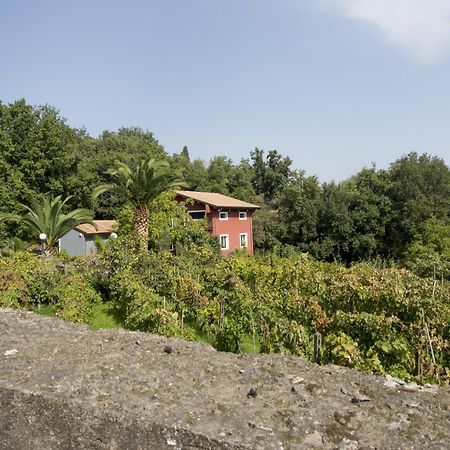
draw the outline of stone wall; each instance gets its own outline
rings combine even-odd
[[[317,366],[300,358],[275,355],[237,355],[217,352],[209,346],[147,334],[113,330],[93,331],[85,327],[23,311],[0,309],[0,449],[233,449],[258,448],[291,449],[423,448],[432,449],[450,448],[450,389],[433,386],[425,387],[403,383],[390,377],[378,377],[335,366]]]

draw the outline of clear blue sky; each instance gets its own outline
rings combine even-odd
[[[105,129],[115,130],[122,126],[138,126],[152,131],[169,153],[178,152],[186,144],[192,156],[207,160],[214,155],[227,155],[237,162],[254,148],[275,149],[293,159],[295,167],[324,181],[345,179],[374,161],[380,169],[409,151],[425,152],[442,157],[450,164],[450,0],[79,0],[0,0],[0,100],[8,103],[23,97],[33,105],[47,103],[58,108],[71,126],[84,126],[93,137]]]

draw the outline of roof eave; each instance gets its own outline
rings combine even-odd
[[[202,199],[201,200],[194,197],[177,191],[177,195],[187,199],[191,199],[196,201],[200,203],[206,204],[212,206],[216,208],[239,209],[251,209],[253,210],[260,209],[260,206],[256,205],[250,204],[240,206],[232,205],[234,206],[218,204]]]

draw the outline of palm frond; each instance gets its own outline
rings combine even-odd
[[[35,200],[30,202],[30,206],[26,205],[21,205],[27,210],[26,214],[22,216],[20,220],[27,226],[33,235],[37,236],[41,233],[45,233],[47,237],[47,243],[49,247],[54,247],[59,239],[69,231],[78,225],[85,223],[89,223],[95,226],[92,220],[92,212],[83,208],[73,210],[66,213],[63,212],[64,208],[70,197],[63,200],[59,196],[55,198],[45,197],[42,204]]]
[[[156,161],[154,158],[137,161],[132,167],[120,161],[116,161],[115,166],[107,172],[114,179],[114,183],[100,186],[94,189],[92,196],[94,200],[100,195],[107,192],[113,192],[130,201],[136,207],[143,205],[147,205],[155,198],[163,192],[177,187],[182,184],[177,181],[177,175],[171,168],[168,162],[164,161]]]

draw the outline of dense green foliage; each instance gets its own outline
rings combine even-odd
[[[124,200],[133,207],[133,228],[139,237],[141,249],[145,249],[148,245],[149,207],[151,202],[164,192],[176,186],[176,175],[173,169],[171,170],[168,161],[158,161],[152,158],[136,160],[131,166],[116,160],[115,167],[109,169],[108,173],[114,180],[112,184],[105,184],[95,187],[92,195],[93,199],[104,193],[112,193]]]
[[[64,263],[53,258],[51,259],[44,258],[24,252],[17,252],[8,258],[0,258],[0,306],[23,308],[38,310],[43,306],[50,307],[55,315],[64,319],[76,322],[88,322],[91,315],[93,305],[101,301],[101,297],[91,285],[89,275],[84,271],[80,272],[76,266],[72,265],[69,271],[64,270]]]
[[[111,242],[99,256],[93,259],[65,262],[64,270],[52,259],[48,260],[25,253],[17,253],[12,257],[0,259],[0,305],[35,309],[49,304],[55,314],[65,319],[90,323],[93,309],[103,297],[115,317],[120,317],[125,328],[207,341],[220,350],[273,352],[297,355],[313,360],[313,341],[316,331],[323,335],[322,363],[333,363],[381,374],[388,373],[407,379],[415,378],[419,381],[435,380],[447,384],[450,380],[450,311],[448,282],[419,277],[404,269],[377,269],[363,263],[348,269],[339,264],[317,262],[307,255],[250,257],[243,255],[207,260],[187,254],[176,255],[163,251],[141,251],[131,236]],[[202,251],[213,253],[206,243]]]
[[[89,137],[85,131],[71,128],[55,109],[48,106],[34,108],[22,100],[8,105],[0,103],[0,213],[22,213],[21,204],[30,204],[35,200],[42,201],[43,196],[71,196],[67,208],[94,208],[95,218],[109,218],[118,216],[126,201],[123,195],[101,195],[93,205],[91,195],[94,187],[111,183],[111,170],[118,159],[125,166],[133,165],[133,161],[155,159],[168,162],[172,169],[171,174],[179,173],[187,189],[218,192],[262,205],[262,209],[254,215],[256,250],[270,251],[281,246],[292,246],[321,260],[349,264],[366,260],[402,261],[410,251],[410,246],[424,230],[425,222],[433,217],[448,226],[450,222],[450,170],[443,160],[429,155],[409,154],[396,161],[385,171],[366,167],[350,179],[339,183],[320,184],[318,180],[292,168],[292,161],[273,150],[266,152],[257,148],[250,152],[250,157],[236,164],[224,156],[215,156],[207,163],[197,159],[191,160],[186,146],[179,154],[168,155],[151,133],[137,128],[123,128],[116,132],[106,131],[97,138]],[[2,222],[0,226],[0,239],[27,238],[25,226]]]
[[[407,267],[416,273],[422,276],[450,280],[450,225],[443,222],[435,218],[430,218],[424,224],[422,230],[415,238],[407,249],[405,262]]]
[[[53,107],[32,107],[23,100],[7,105],[0,103],[0,238],[3,255],[0,259],[0,306],[21,307],[44,311],[69,320],[95,324],[93,313],[106,307],[113,318],[127,328],[208,341],[219,350],[276,352],[313,358],[313,340],[316,332],[323,334],[322,362],[330,362],[369,371],[448,383],[450,359],[450,170],[443,160],[429,155],[409,154],[392,163],[388,169],[365,168],[347,181],[320,184],[317,178],[293,169],[291,160],[274,150],[255,149],[237,164],[224,156],[213,157],[208,163],[191,159],[186,146],[180,153],[169,156],[150,132],[128,127],[115,132],[106,131],[96,139],[87,135],[85,131],[71,128]],[[94,259],[43,258],[24,251],[19,239],[30,240],[29,223],[2,220],[23,213],[23,205],[43,205],[52,210],[51,198],[56,199],[56,208],[63,218],[76,208],[92,208],[96,218],[118,218],[119,238],[108,243]],[[229,258],[220,258],[217,239],[210,236],[202,222],[192,220],[170,192],[164,192],[177,173],[188,189],[219,192],[262,205],[254,216],[254,238],[257,255],[253,257],[236,254]],[[143,177],[143,172],[155,164],[162,168],[161,189],[150,183],[150,195],[141,202],[141,186],[156,175]],[[92,199],[93,188],[101,186],[112,194]],[[146,234],[145,244],[131,231],[138,226]],[[145,203],[145,215],[136,216],[136,207]]]
[[[46,237],[44,242],[51,254],[55,252],[59,239],[71,230],[76,226],[85,223],[92,223],[92,212],[84,208],[78,208],[63,214],[64,205],[70,200],[70,196],[63,200],[59,196],[55,198],[44,197],[42,204],[36,200],[31,200],[31,206],[21,205],[27,212],[22,215],[3,213],[0,217],[6,221],[12,221],[24,225],[29,232],[31,239],[37,240],[42,232]]]

